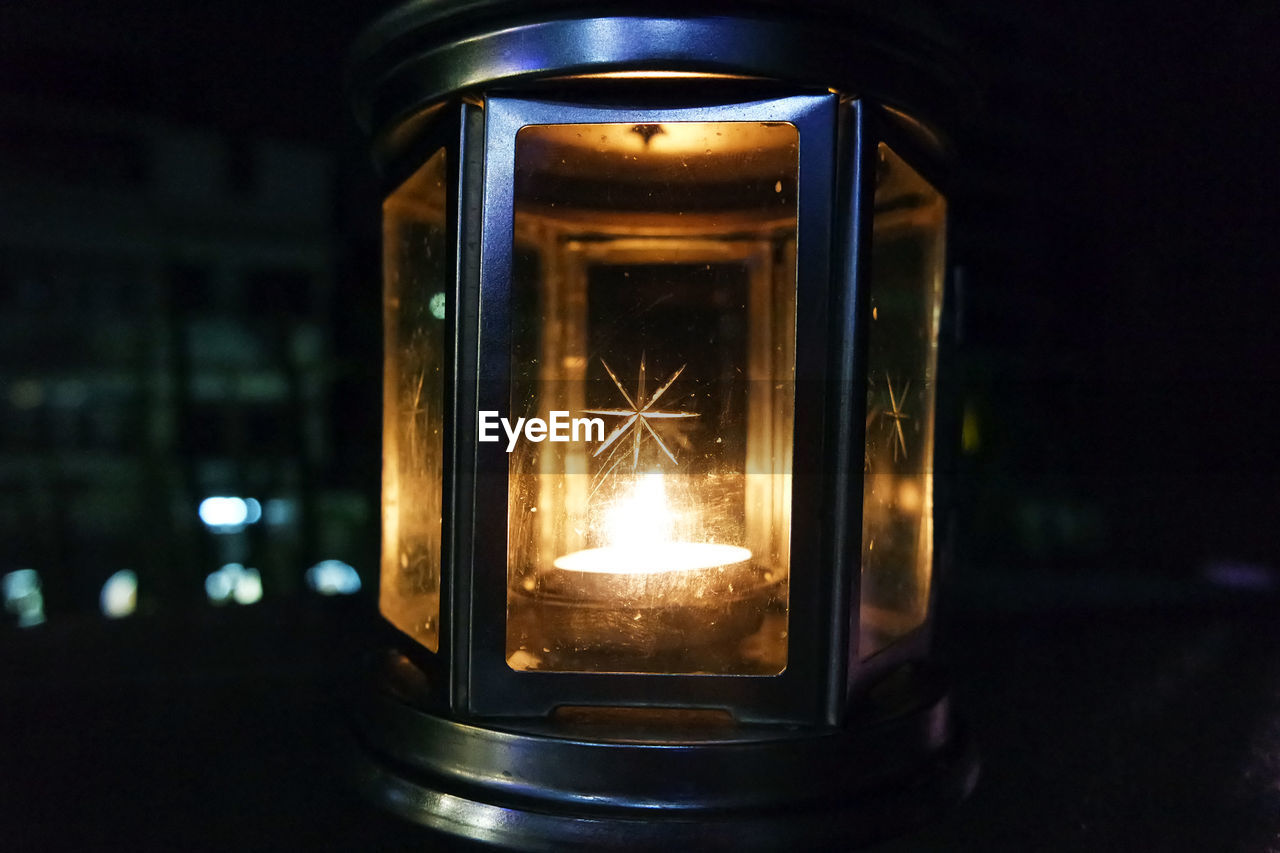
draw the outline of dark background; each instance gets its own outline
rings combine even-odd
[[[0,574],[35,569],[43,622],[18,628],[34,599],[6,600],[0,632],[0,844],[8,849],[415,847],[412,832],[356,804],[341,790],[331,752],[340,727],[335,673],[374,639],[380,380],[377,181],[342,98],[341,55],[378,4],[278,0],[210,2],[10,0],[0,8]],[[982,108],[959,132],[951,253],[959,269],[958,375],[965,418],[953,567],[945,582],[941,645],[985,759],[976,795],[944,822],[888,847],[895,850],[1280,850],[1280,493],[1277,455],[1280,184],[1277,178],[1280,6],[1262,1],[999,2],[944,6],[967,44],[983,90]],[[203,579],[229,561],[259,569],[263,598],[253,605],[209,603]],[[254,496],[265,516],[238,533],[211,533],[195,514],[207,495]],[[330,558],[354,566],[365,587],[354,597],[317,595],[304,581],[306,568]],[[120,620],[102,619],[98,591],[121,568],[137,572],[137,612]]]

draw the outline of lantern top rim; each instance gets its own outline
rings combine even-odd
[[[483,88],[517,86],[530,80],[629,71],[673,71],[767,79],[870,96],[948,127],[975,103],[977,89],[955,32],[932,0],[890,3],[879,0],[659,0],[592,0],[409,0],[380,16],[359,36],[348,55],[347,90],[359,124],[370,133],[438,103]]]

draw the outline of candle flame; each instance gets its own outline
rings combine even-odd
[[[705,569],[742,563],[752,558],[749,549],[729,545],[675,541],[674,536],[678,516],[668,496],[664,476],[661,472],[651,472],[640,477],[628,492],[605,511],[600,529],[606,544],[602,547],[577,552],[555,559],[554,564],[560,570],[620,574],[648,574]]]
[[[659,472],[651,472],[640,477],[629,493],[606,511],[603,525],[606,542],[610,546],[643,548],[671,542],[675,520],[666,491],[664,475]]]

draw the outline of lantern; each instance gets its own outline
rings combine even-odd
[[[865,842],[909,824],[966,792],[975,766],[928,655],[934,552],[934,429],[945,244],[944,147],[935,128],[958,101],[944,43],[899,21],[847,13],[834,21],[823,4],[671,7],[601,2],[584,15],[559,2],[414,2],[381,19],[354,51],[353,95],[387,181],[384,207],[385,335],[383,530],[380,611],[395,631],[356,715],[363,789],[393,810],[430,828],[530,850],[723,844],[745,849]]]

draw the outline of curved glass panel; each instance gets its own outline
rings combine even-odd
[[[512,669],[587,672],[777,674],[786,666],[794,393],[798,131],[782,122],[528,125],[516,137],[511,399],[506,427],[489,421],[510,451],[507,660]]]
[[[440,149],[384,202],[384,344],[385,348],[381,586],[380,612],[396,627],[434,652],[439,646],[442,489],[446,291],[453,279],[448,264],[445,221],[446,193],[445,151]]]
[[[868,321],[866,438],[865,442],[859,654],[867,658],[922,624],[926,619],[933,558],[933,457],[936,361],[944,266],[946,199],[883,142],[878,146],[871,260],[870,316]]]

